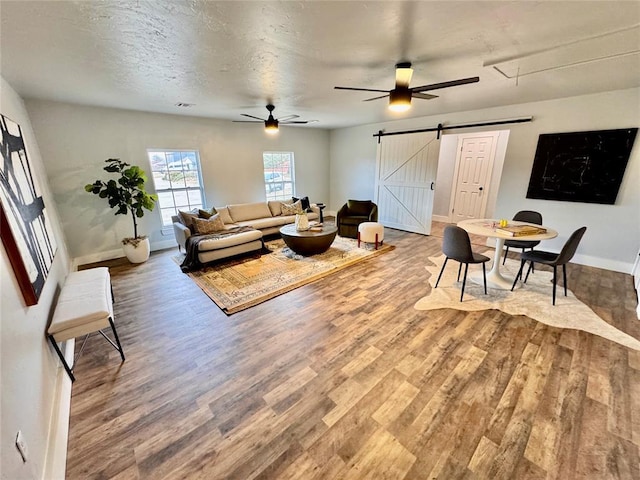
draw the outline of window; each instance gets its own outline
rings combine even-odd
[[[290,200],[295,192],[294,157],[293,152],[263,152],[263,158],[264,176],[266,196],[266,200]]]
[[[200,168],[199,156],[197,151],[174,151],[148,150],[149,161],[151,166],[152,176],[158,198],[158,206],[162,218],[163,226],[172,226],[171,215],[177,215],[178,210],[188,211],[194,208],[202,208],[204,204],[204,193]]]

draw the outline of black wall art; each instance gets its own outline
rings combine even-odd
[[[54,258],[57,248],[38,183],[28,158],[20,126],[5,116],[0,114],[0,148],[1,152],[0,177],[0,235],[27,306],[35,305],[38,301]]]
[[[527,198],[603,204],[615,204],[616,199],[638,128],[551,134],[541,134],[539,138],[527,194]]]

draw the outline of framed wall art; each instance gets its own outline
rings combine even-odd
[[[622,181],[638,129],[624,129],[546,134],[540,134],[536,151],[527,194],[527,198],[589,203],[614,204]]]
[[[20,126],[10,119],[0,114],[0,148],[2,155],[0,166],[0,234],[26,305],[35,305],[38,301],[57,250],[57,246],[39,185],[28,157]]]

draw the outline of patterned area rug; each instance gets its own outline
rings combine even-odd
[[[476,311],[488,309],[497,309],[511,315],[523,315],[545,324],[556,327],[582,330],[602,337],[632,349],[640,350],[640,341],[614,327],[601,318],[585,304],[576,298],[570,289],[566,298],[561,283],[557,288],[556,306],[551,304],[552,280],[552,272],[536,270],[529,278],[526,284],[520,283],[513,292],[489,287],[485,296],[483,286],[467,280],[463,302],[459,302],[461,283],[457,283],[458,262],[449,261],[437,289],[434,287],[445,256],[428,258],[434,264],[425,268],[430,272],[429,283],[432,288],[430,294],[418,301],[414,308],[422,310],[449,308],[467,311]],[[519,267],[519,260],[507,259],[506,264],[500,268],[506,278],[514,279]],[[482,269],[479,265],[471,265],[468,272]],[[487,265],[487,270],[491,269],[491,261]]]
[[[250,307],[314,281],[361,261],[392,250],[394,247],[385,243],[376,250],[373,244],[363,244],[358,248],[356,240],[337,236],[329,249],[322,254],[306,257],[296,254],[287,247],[281,239],[266,241],[266,246],[271,252],[257,257],[248,257],[221,262],[187,274],[225,313],[232,314]],[[180,264],[184,256],[180,256],[173,259]]]

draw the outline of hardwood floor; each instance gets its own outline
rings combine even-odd
[[[498,311],[465,312],[454,310],[416,311],[412,305],[429,291],[426,268],[427,257],[441,252],[441,239],[387,229],[385,241],[396,246],[396,250],[366,261],[228,318],[172,261],[175,250],[155,253],[146,264],[134,266],[118,261],[102,263],[111,266],[117,327],[127,358],[121,365],[118,353],[99,336],[91,337],[77,367],[72,396],[67,478],[168,479],[480,479],[640,479],[640,353],[591,334],[549,327],[523,316],[514,317]],[[631,276],[569,264],[569,287],[603,319],[639,339],[640,323],[635,316],[635,296]]]

